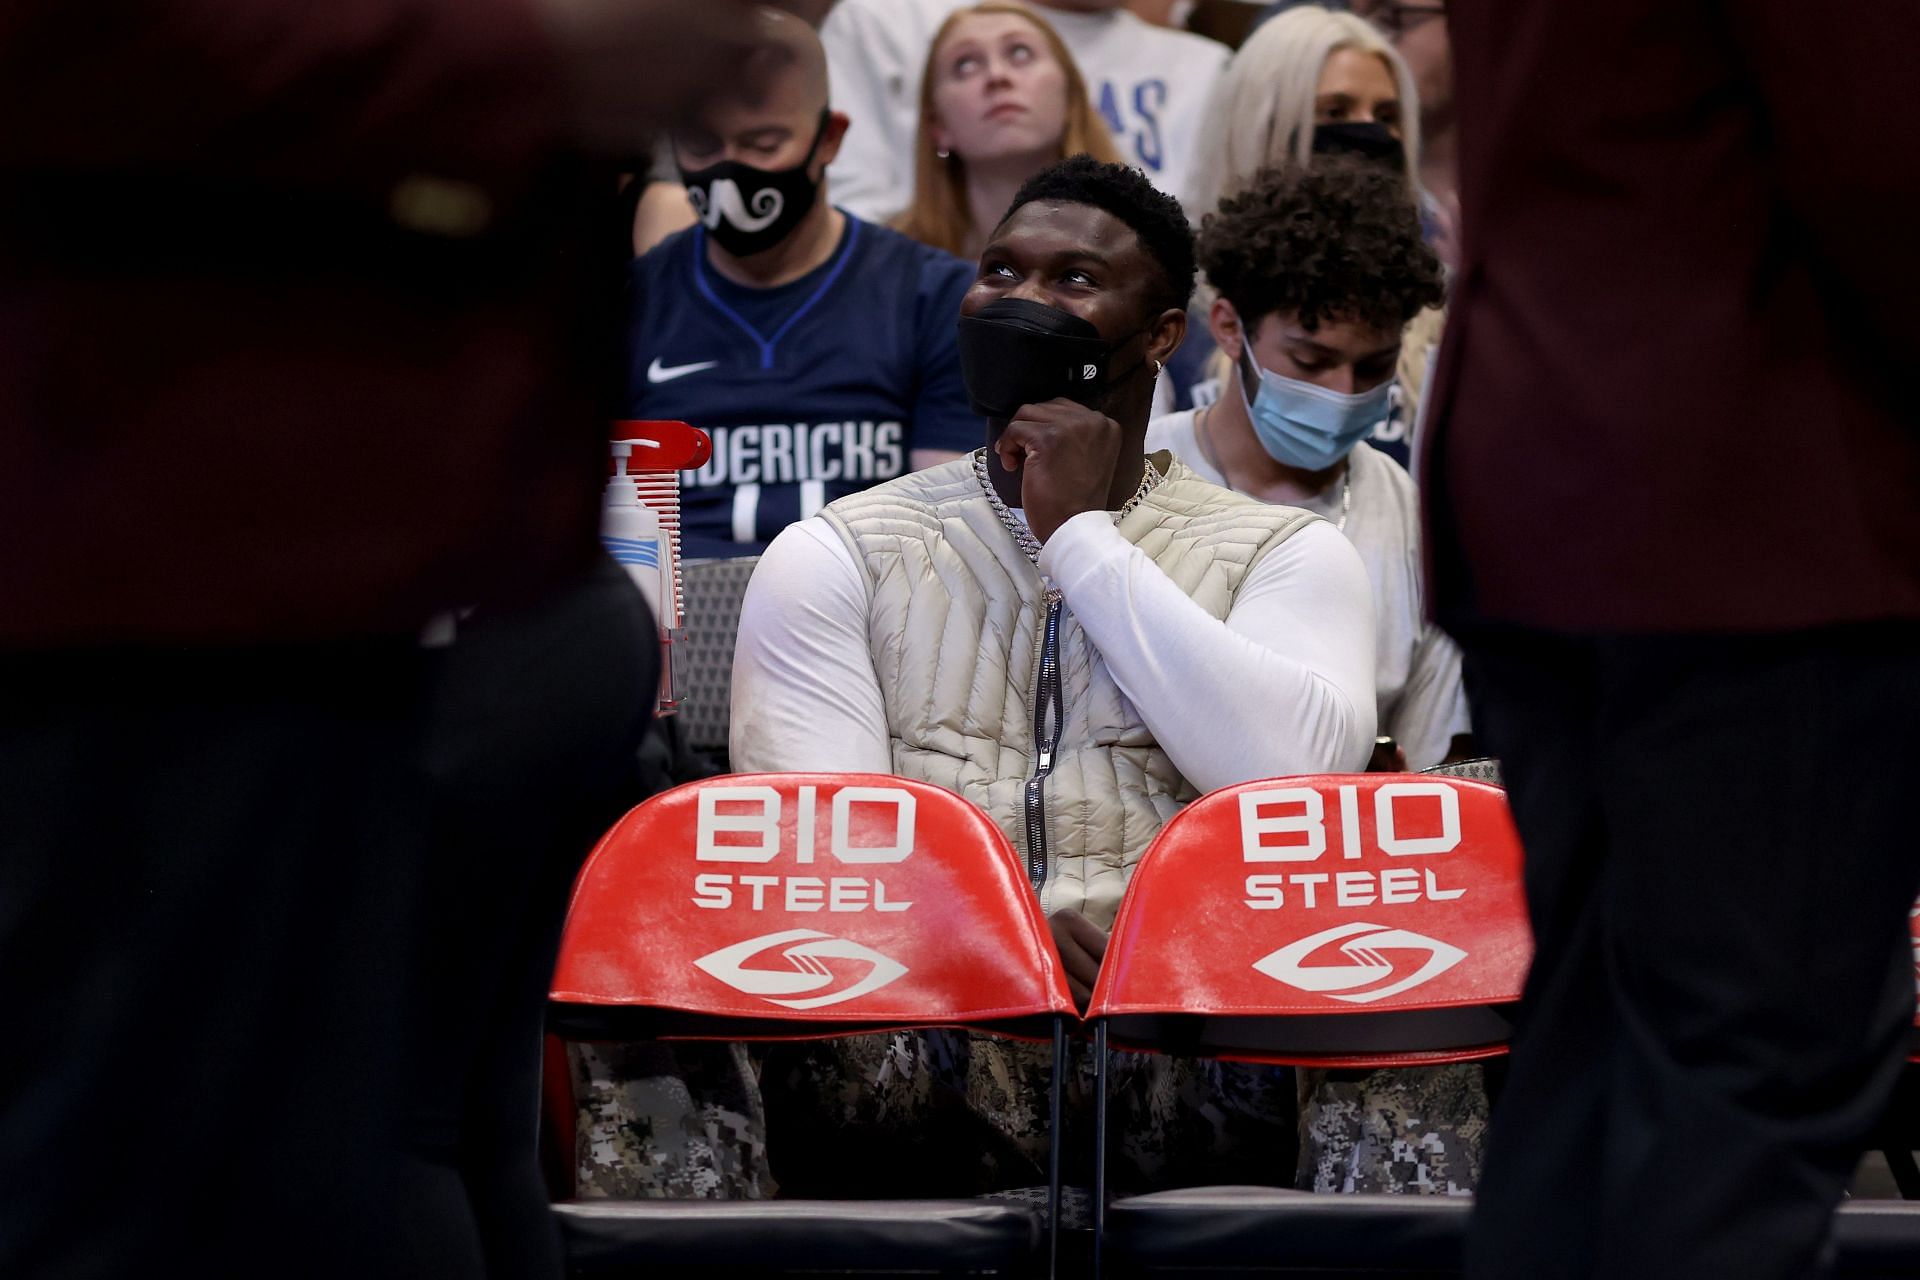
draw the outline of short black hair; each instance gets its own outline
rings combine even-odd
[[[1000,224],[1028,203],[1045,200],[1088,205],[1104,210],[1131,228],[1162,273],[1164,289],[1152,300],[1159,309],[1185,309],[1193,292],[1196,272],[1193,235],[1178,201],[1154,188],[1141,171],[1122,164],[1101,162],[1083,153],[1067,158],[1034,175],[1019,188]]]
[[[1326,321],[1353,321],[1381,330],[1400,330],[1421,310],[1444,302],[1444,279],[1439,259],[1423,238],[1418,213],[1404,176],[1365,160],[1321,155],[1310,166],[1263,169],[1246,189],[1225,199],[1203,221],[1198,240],[1199,259],[1211,286],[1232,303],[1249,332],[1269,314],[1292,312],[1310,333]]]

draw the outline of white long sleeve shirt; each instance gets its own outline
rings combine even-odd
[[[1329,523],[1312,522],[1272,550],[1249,571],[1225,620],[1211,617],[1117,531],[1108,512],[1085,512],[1065,522],[1046,544],[1038,561],[1173,764],[1201,792],[1260,778],[1364,768],[1375,731],[1372,603],[1366,570],[1350,543]],[[870,651],[868,585],[850,550],[826,521],[817,517],[788,526],[764,553],[743,601],[732,686],[732,762],[741,771],[893,771],[883,698]]]
[[[1411,476],[1390,458],[1362,442],[1353,449],[1348,477],[1351,501],[1344,533],[1357,550],[1369,574],[1374,598],[1376,672],[1379,732],[1392,734],[1405,750],[1408,767],[1417,771],[1437,765],[1446,757],[1454,737],[1471,732],[1458,649],[1448,636],[1426,617],[1418,490]],[[1197,442],[1194,410],[1153,419],[1146,438],[1148,451],[1167,449],[1209,483],[1226,484]],[[1343,506],[1340,486],[1334,486],[1318,498],[1297,505],[1337,521]]]

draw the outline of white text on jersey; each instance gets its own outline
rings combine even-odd
[[[682,472],[681,484],[690,487],[830,481],[877,482],[902,475],[906,461],[903,425],[897,421],[837,422],[751,425],[709,428],[714,450],[710,462],[697,471]]]

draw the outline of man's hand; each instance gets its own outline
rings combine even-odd
[[[1054,912],[1049,921],[1054,940],[1065,970],[1071,994],[1083,1014],[1088,1006],[1109,936],[1079,911],[1063,908]]]
[[[1119,457],[1121,430],[1116,422],[1097,411],[1065,399],[1057,399],[1020,408],[994,446],[1006,471],[1020,476],[1023,509],[1034,535],[1043,543],[1074,514],[1107,508]]]

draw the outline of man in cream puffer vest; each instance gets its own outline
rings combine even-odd
[[[1194,273],[1191,235],[1177,205],[1132,170],[1075,157],[1031,179],[992,238],[961,311],[961,353],[970,395],[989,423],[986,450],[843,499],[781,533],[761,560],[743,605],[733,685],[732,756],[736,769],[888,772],[945,786],[982,806],[1022,853],[1077,996],[1084,1004],[1130,871],[1166,818],[1202,792],[1247,779],[1364,767],[1374,732],[1371,596],[1361,560],[1333,525],[1298,509],[1261,504],[1203,481],[1169,456],[1143,453],[1155,371],[1180,342]],[[963,1193],[1031,1179],[1032,1117],[1045,1114],[1025,1064],[960,1038],[864,1037],[808,1052],[797,1077],[768,1069],[774,1167],[787,1193],[864,1193],[860,1180],[827,1171],[830,1150],[852,1151],[848,1116],[892,1122],[904,1146],[915,1141],[885,1081],[926,1102],[948,1080],[978,1124],[961,1126],[990,1149],[981,1176],[915,1181],[896,1162],[849,1156],[895,1191]],[[774,1096],[793,1078],[834,1143],[805,1142],[819,1178],[782,1162]],[[1276,1178],[1291,1173],[1291,1149],[1269,1153]],[[945,1151],[947,1175],[974,1153]],[[822,1088],[845,1107],[817,1106]]]

